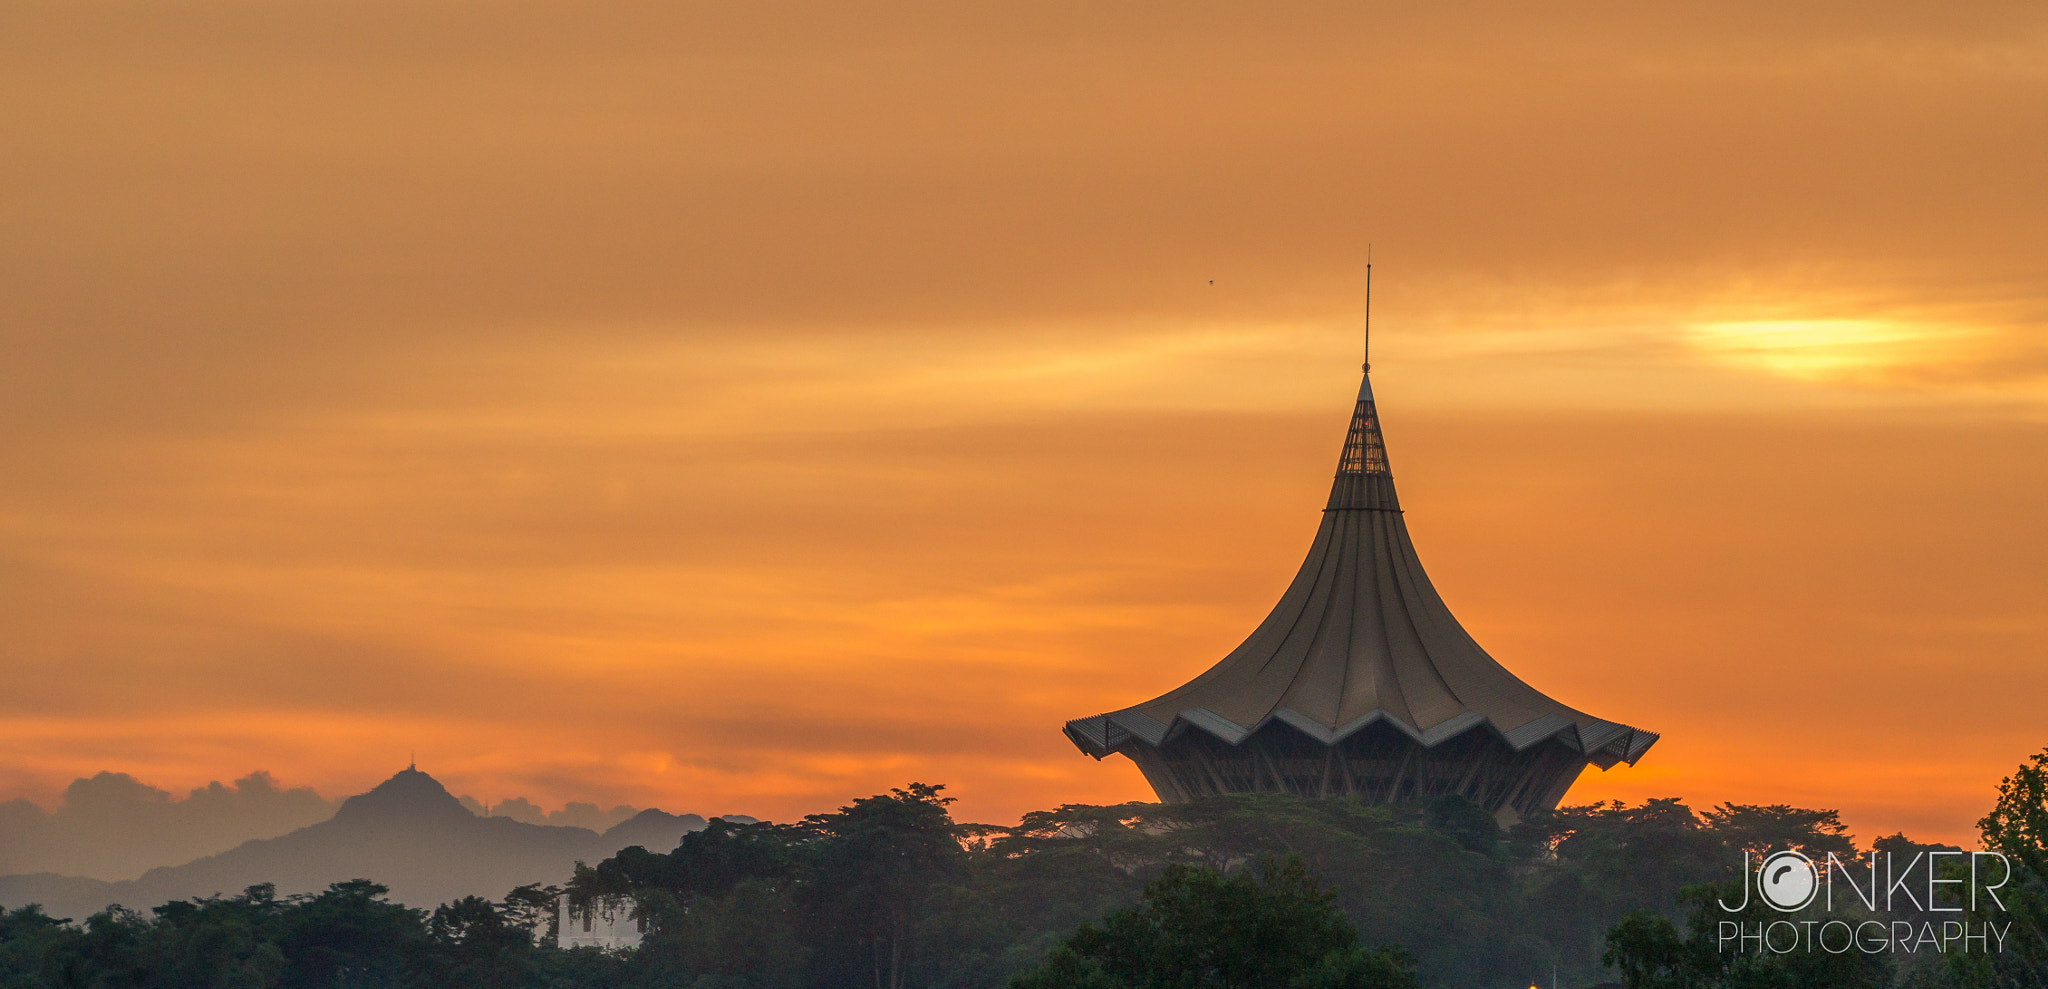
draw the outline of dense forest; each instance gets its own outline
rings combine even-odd
[[[679,987],[714,989],[1122,986],[1471,987],[1624,983],[1633,987],[1896,986],[2048,986],[2048,752],[2004,782],[1982,825],[1986,847],[2007,852],[2016,867],[1996,920],[2012,925],[2001,955],[1946,953],[1731,955],[1714,944],[1718,897],[1735,897],[1745,855],[1783,847],[1854,862],[1874,853],[1906,863],[1933,849],[1896,834],[1859,848],[1833,812],[1728,804],[1698,812],[1674,799],[1568,807],[1501,829],[1485,811],[1456,797],[1416,806],[1371,807],[1348,801],[1247,795],[1179,805],[1069,806],[1028,815],[1014,828],[953,821],[942,786],[915,784],[792,824],[714,822],[666,853],[631,847],[550,887],[522,887],[499,902],[471,897],[426,912],[390,903],[372,882],[341,883],[316,896],[280,897],[260,886],[233,897],[173,902],[144,914],[116,908],[71,924],[26,907],[0,916],[0,987],[280,986]],[[557,892],[579,911],[626,912],[647,926],[642,946],[622,953],[552,948]]]

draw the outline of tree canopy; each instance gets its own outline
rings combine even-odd
[[[1042,964],[1010,980],[1011,989],[1338,989],[1415,989],[1412,958],[1400,949],[1363,950],[1356,928],[1297,856],[1283,860],[1265,859],[1258,868],[1227,876],[1215,869],[1175,864],[1145,886],[1140,904],[1111,912],[1098,923],[1086,924],[1053,950]]]

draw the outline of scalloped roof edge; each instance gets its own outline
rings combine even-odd
[[[1467,710],[1425,730],[1417,728],[1381,709],[1333,728],[1288,707],[1281,707],[1257,724],[1245,727],[1204,708],[1184,709],[1169,725],[1132,708],[1066,722],[1065,735],[1099,761],[1133,740],[1156,747],[1188,728],[1198,728],[1235,747],[1269,724],[1277,721],[1320,743],[1333,746],[1373,724],[1384,722],[1428,749],[1479,728],[1491,730],[1517,752],[1554,738],[1587,756],[1604,770],[1621,761],[1633,766],[1661,736],[1654,732],[1600,719],[1582,730],[1578,724],[1550,713],[1511,729],[1504,729],[1482,715]]]

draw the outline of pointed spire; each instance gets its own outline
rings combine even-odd
[[[1341,455],[1326,511],[1343,510],[1366,510],[1399,511],[1387,455],[1368,376],[1362,382]]]
[[[1366,510],[1399,511],[1370,383],[1370,363],[1371,249],[1369,244],[1366,268],[1366,300],[1361,384],[1326,510]]]
[[[1362,383],[1341,456],[1338,470],[1339,474],[1390,474],[1384,442],[1377,418],[1368,375]]]

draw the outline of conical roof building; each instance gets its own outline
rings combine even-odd
[[[1241,645],[1195,679],[1148,702],[1067,723],[1065,733],[1084,752],[1099,759],[1120,751],[1136,763],[1162,800],[1176,802],[1225,793],[1284,792],[1310,796],[1356,795],[1376,804],[1462,794],[1506,819],[1554,806],[1589,763],[1603,769],[1641,758],[1659,735],[1583,713],[1528,685],[1487,654],[1459,624],[1422,569],[1399,506],[1368,376],[1361,385],[1322,522],[1300,570],[1276,606]]]

